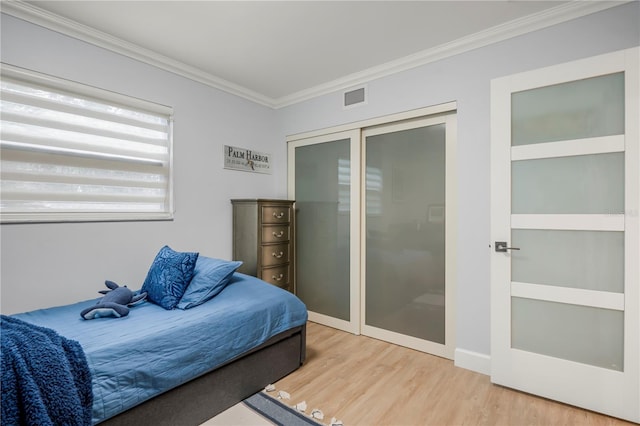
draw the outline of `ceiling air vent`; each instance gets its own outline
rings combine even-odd
[[[344,92],[344,102],[343,104],[344,108],[349,108],[365,104],[366,102],[366,86],[365,86]]]

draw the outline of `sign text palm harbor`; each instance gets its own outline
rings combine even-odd
[[[248,149],[224,145],[224,168],[229,169],[260,173],[271,174],[271,154]]]

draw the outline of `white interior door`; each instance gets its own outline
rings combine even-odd
[[[492,82],[492,236],[491,275],[492,308],[491,379],[495,383],[636,422],[640,422],[640,331],[639,290],[640,236],[639,217],[640,181],[638,56],[639,49],[628,50],[498,79]]]

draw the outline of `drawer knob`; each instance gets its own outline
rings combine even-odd
[[[272,252],[272,256],[279,259],[283,257],[284,253],[283,251],[278,252],[280,253]]]
[[[284,232],[282,229],[279,233],[273,232],[272,233],[273,236],[277,238],[281,238],[284,234]]]
[[[284,274],[282,274],[282,273],[277,276],[276,275],[272,275],[272,280],[279,281],[283,280]]]
[[[278,213],[274,211],[273,213],[273,217],[277,219],[280,219],[284,217],[285,213],[282,211]]]

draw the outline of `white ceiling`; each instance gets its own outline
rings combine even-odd
[[[467,50],[474,47],[473,39],[480,45],[491,35],[506,38],[509,32],[522,26],[523,32],[549,25],[566,18],[568,7],[577,3],[562,1],[448,1],[31,1],[14,3],[31,17],[38,17],[38,24],[55,22],[54,29],[84,34],[91,40],[133,56],[139,56],[212,84],[272,106],[279,106],[326,88],[344,87],[398,66],[413,66],[422,58],[450,50],[452,55],[465,45]]]

